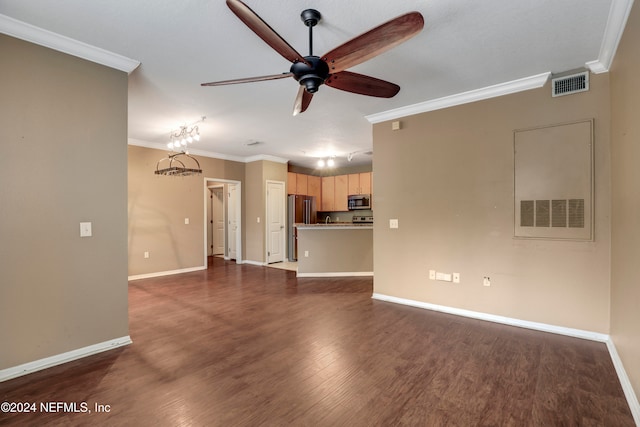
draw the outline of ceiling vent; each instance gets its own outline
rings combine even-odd
[[[582,92],[589,90],[589,71],[584,71],[584,72],[556,78],[552,79],[552,97],[560,96]]]

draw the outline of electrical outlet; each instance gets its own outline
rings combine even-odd
[[[304,251],[304,257],[309,257],[309,251]]]
[[[436,272],[436,280],[443,281],[451,282],[452,280],[452,276],[450,273]]]
[[[434,270],[429,270],[429,279],[432,280],[436,280],[436,271]]]
[[[190,221],[189,218],[185,218],[184,220],[184,224],[187,225],[189,225]]]
[[[460,283],[460,273],[452,273],[453,278],[453,282],[456,283]]]
[[[483,279],[483,285],[487,287],[491,286],[490,279],[490,277],[486,276]]]
[[[391,229],[395,229],[399,228],[399,226],[398,219],[390,219],[389,222],[389,226]]]
[[[150,255],[148,251],[145,251],[144,254],[144,258],[147,259],[151,256]]]
[[[257,217],[257,223],[260,223],[261,222],[260,217]]]

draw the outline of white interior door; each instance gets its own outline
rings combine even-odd
[[[237,210],[238,197],[237,196],[237,184],[229,184],[228,187],[227,213],[228,231],[228,253],[227,255],[229,259],[237,259],[237,251],[238,223],[236,214]]]
[[[285,222],[285,208],[286,202],[284,182],[272,181],[267,181],[267,207],[266,211],[267,219],[267,263],[284,262],[285,240],[286,235]]]
[[[224,254],[225,242],[225,227],[224,204],[224,190],[222,186],[211,190],[212,196],[211,200],[212,202],[212,246],[212,255],[220,255]]]

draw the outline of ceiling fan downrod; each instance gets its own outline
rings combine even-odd
[[[307,9],[301,12],[301,19],[309,29],[309,56],[313,56],[313,28],[321,19],[321,13],[314,9]]]

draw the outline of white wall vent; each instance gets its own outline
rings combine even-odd
[[[580,73],[554,78],[552,80],[552,97],[561,96],[576,93],[587,91],[589,90],[589,71],[585,71]]]

